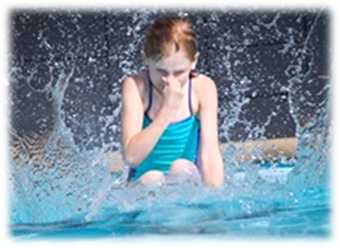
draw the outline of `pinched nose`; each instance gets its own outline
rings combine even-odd
[[[170,83],[174,78],[171,74],[167,76],[162,76],[161,79],[162,80],[164,84],[169,85]]]

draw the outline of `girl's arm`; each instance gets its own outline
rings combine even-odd
[[[218,104],[217,95],[217,90],[214,81],[209,78],[207,78],[202,84],[199,91],[199,109],[199,113],[201,126],[200,139],[200,148],[199,157],[203,174],[203,178],[206,184],[212,186],[218,187],[223,185],[224,181],[224,171],[223,162],[219,148],[218,139],[217,114],[217,108]]]
[[[124,158],[132,167],[136,166],[143,161],[152,150],[156,144],[169,122],[167,115],[160,112],[164,111],[161,109],[159,113],[148,127],[144,129],[142,129],[144,111],[143,104],[138,88],[137,83],[133,77],[128,77],[123,81],[122,88],[122,134],[123,154]]]

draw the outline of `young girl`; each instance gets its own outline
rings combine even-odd
[[[215,84],[211,78],[195,72],[198,56],[196,36],[189,21],[179,17],[164,17],[155,21],[146,34],[144,49],[144,62],[147,69],[135,75],[131,75],[125,78],[122,84],[122,97],[123,101],[122,118],[122,133],[123,157],[131,166],[128,180],[137,180],[143,184],[150,184],[162,182],[167,175],[175,176],[183,173],[194,176],[200,175],[204,183],[210,186],[221,186],[224,182],[224,171],[222,158],[219,150],[217,124],[217,92]]]

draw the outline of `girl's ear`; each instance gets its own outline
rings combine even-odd
[[[199,57],[200,53],[198,52],[196,52],[195,57],[196,62],[197,61]]]
[[[198,51],[195,55],[195,59],[193,63],[192,64],[191,68],[190,77],[195,77],[199,75],[198,70],[197,72],[196,67],[198,60],[199,55]]]
[[[195,59],[192,65],[192,68],[190,69],[195,70],[197,62],[198,62],[198,58],[200,54],[198,51],[195,55]]]

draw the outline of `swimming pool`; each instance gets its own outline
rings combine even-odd
[[[222,189],[215,191],[189,181],[178,184],[170,184],[159,187],[150,187],[142,191],[137,188],[117,188],[113,180],[103,181],[100,189],[104,191],[104,195],[97,195],[97,204],[92,204],[86,213],[82,213],[60,220],[57,212],[49,211],[49,218],[57,221],[39,223],[39,221],[28,223],[20,223],[19,214],[12,219],[11,231],[14,236],[21,239],[43,238],[98,237],[112,237],[140,236],[154,234],[164,235],[169,234],[177,235],[204,234],[213,237],[249,237],[253,236],[258,237],[327,237],[330,233],[330,212],[328,183],[325,177],[320,184],[301,189],[299,185],[287,187],[287,183],[295,165],[291,163],[268,163],[257,168],[253,167],[248,171],[239,171],[229,176],[229,180]],[[16,211],[25,212],[26,205],[17,206]],[[40,208],[51,208],[42,202]],[[117,175],[111,174],[111,178]]]
[[[241,139],[237,132],[250,139],[264,139],[276,125],[279,136],[286,137],[289,130],[281,127],[293,123],[293,132],[299,141],[296,158],[281,157],[275,162],[254,162],[234,163],[233,150],[224,149],[223,156],[226,171],[225,186],[216,191],[182,178],[159,187],[141,188],[123,186],[127,170],[110,174],[110,163],[103,158],[107,151],[118,150],[120,100],[119,85],[122,75],[142,69],[133,66],[142,37],[140,31],[159,13],[155,11],[117,14],[113,13],[21,13],[15,16],[13,40],[17,42],[11,67],[11,82],[13,125],[14,132],[10,135],[18,150],[12,154],[10,162],[10,231],[16,239],[91,237],[123,237],[153,235],[201,235],[220,238],[255,237],[328,237],[331,232],[331,211],[329,177],[330,164],[329,159],[329,78],[323,49],[328,48],[323,33],[328,24],[326,15],[321,11],[314,13],[287,13],[276,11],[269,13],[256,13],[249,11],[238,13],[209,12],[191,15],[203,38],[202,49],[206,60],[202,65],[202,74],[207,72],[217,78],[221,99],[219,135],[225,142]],[[29,39],[33,54],[26,54],[27,48],[21,38]],[[38,142],[23,138],[29,132],[36,134]]]

